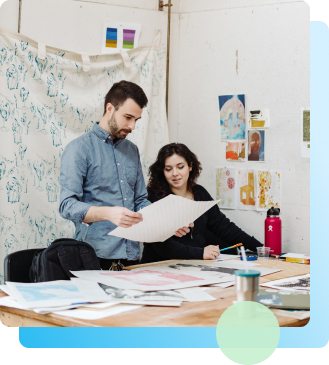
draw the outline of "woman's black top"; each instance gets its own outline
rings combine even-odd
[[[244,232],[227,218],[219,209],[217,205],[215,205],[201,216],[194,222],[194,226],[186,236],[180,237],[173,236],[163,242],[144,243],[144,248],[142,256],[141,263],[146,263],[174,259],[197,259],[202,260],[204,248],[209,245],[219,245],[220,249],[239,243],[243,243],[244,247],[256,252],[256,247],[263,246],[258,240]],[[197,184],[194,189],[194,201],[209,201],[213,200],[205,188]],[[153,194],[148,197],[149,201],[153,203],[161,199]],[[168,191],[168,195],[173,192]]]

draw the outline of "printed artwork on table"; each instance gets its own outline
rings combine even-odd
[[[253,110],[249,112],[249,128],[268,128],[270,125],[270,114],[269,109],[264,109],[260,110]]]
[[[246,138],[246,127],[245,104],[245,95],[244,94],[240,95],[232,95],[218,96],[220,117],[221,136],[221,140],[226,140],[230,139],[237,140],[242,140]]]
[[[233,161],[246,161],[246,141],[241,141],[243,142],[226,142],[226,160]]]
[[[262,211],[266,211],[272,207],[272,206],[276,208],[281,208],[281,171],[277,170],[257,170],[257,210]]]
[[[102,53],[116,53],[125,50],[127,51],[138,47],[138,44],[141,27],[141,24],[130,23],[124,22],[113,22],[109,23],[105,23],[103,32],[102,49]]]
[[[243,210],[256,210],[256,205],[257,173],[255,170],[249,169],[237,169],[237,195],[238,197],[237,208]]]
[[[253,129],[248,131],[248,161],[254,161],[265,162],[265,131],[263,130],[255,130]]]
[[[221,200],[218,204],[219,208],[230,209],[236,209],[236,172],[235,168],[216,167],[216,200],[221,199]]]
[[[166,64],[165,49],[157,44],[154,48],[136,49],[131,59],[134,72],[126,73],[122,59],[112,55],[91,56],[92,69],[87,72],[83,71],[81,55],[48,48],[44,61],[38,58],[38,50],[27,38],[0,30],[0,262],[4,262],[5,256],[15,251],[31,248],[44,248],[57,238],[74,236],[75,228],[73,222],[63,219],[58,212],[60,189],[58,181],[63,151],[69,142],[92,129],[95,123],[103,114],[103,105],[105,96],[113,84],[123,79],[137,83],[142,87],[148,98],[149,103],[134,131],[127,138],[138,146],[143,172],[146,180],[149,165],[154,161],[160,148],[169,142],[165,105],[166,82],[165,77]],[[0,283],[3,283],[3,266],[0,266]],[[134,44],[135,48],[137,34],[135,33]]]

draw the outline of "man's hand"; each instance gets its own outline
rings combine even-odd
[[[203,259],[206,260],[213,260],[220,255],[219,248],[219,246],[217,246],[209,245],[204,248]]]
[[[175,236],[179,237],[183,237],[184,236],[191,231],[190,230],[188,227],[184,227],[182,228],[181,228],[175,232]],[[190,223],[189,226],[190,228],[194,227],[194,223]]]
[[[131,211],[129,209],[122,207],[111,207],[107,210],[109,211],[108,218],[110,221],[119,227],[128,228],[135,224],[139,223],[143,220],[142,215],[142,214]]]

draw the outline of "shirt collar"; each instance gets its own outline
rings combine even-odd
[[[108,139],[111,144],[113,144],[113,140],[111,135],[101,127],[99,125],[100,122],[99,121],[95,123],[92,130],[101,140],[105,141]],[[123,141],[121,140],[123,139],[117,139],[114,144],[116,146]]]

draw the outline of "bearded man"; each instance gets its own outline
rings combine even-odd
[[[124,266],[139,264],[140,247],[138,242],[107,235],[118,226],[127,228],[142,221],[142,215],[139,210],[151,204],[147,199],[147,193],[143,176],[138,147],[125,138],[135,129],[136,123],[141,117],[143,109],[147,105],[148,100],[143,90],[136,84],[126,81],[121,81],[114,84],[105,97],[103,116],[100,121],[96,122],[92,130],[70,142],[65,149],[62,158],[59,182],[61,187],[59,212],[63,218],[73,221],[76,228],[74,239],[88,243],[94,248],[103,270],[113,270],[120,269]],[[189,232],[189,227],[183,227],[174,234],[179,237]]]

